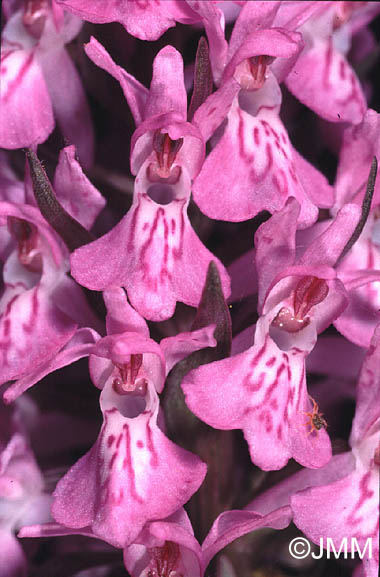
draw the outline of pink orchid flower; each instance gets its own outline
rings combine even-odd
[[[93,341],[92,332],[78,327],[95,326],[99,324],[90,309],[80,288],[68,276],[68,252],[57,239],[55,234],[35,207],[24,203],[22,185],[8,178],[6,190],[11,195],[16,187],[20,203],[0,202],[1,225],[8,233],[3,233],[5,250],[1,256],[4,262],[3,275],[4,288],[0,301],[0,349],[1,361],[0,380],[1,384],[11,380],[17,380],[6,391],[4,397],[7,402],[12,401],[38,380],[42,367],[73,339],[76,344],[82,339]],[[61,152],[55,176],[55,190],[62,203],[73,216],[78,216],[83,225],[91,226],[104,204],[104,199],[86,178],[76,160],[73,147],[68,147]],[[73,192],[73,183],[75,183],[75,196]]]
[[[283,529],[291,522],[291,510],[289,506],[285,506],[277,510],[264,515],[251,511],[227,511],[218,516],[203,543],[201,548],[194,536],[191,524],[184,510],[180,509],[169,518],[162,521],[157,521],[147,524],[135,543],[124,550],[124,562],[132,577],[143,577],[151,575],[167,575],[171,577],[203,577],[212,558],[220,551],[234,540],[253,531],[265,528]],[[216,576],[222,575],[219,570]]]
[[[91,165],[93,153],[93,136],[91,120],[82,84],[78,73],[65,47],[80,31],[82,22],[74,16],[63,11],[54,0],[28,0],[9,17],[2,33],[0,81],[0,147],[14,149],[25,147],[33,147],[45,141],[53,130],[56,118],[64,136],[68,142],[76,145],[83,165]]]
[[[346,57],[351,45],[352,37],[357,30],[361,30],[379,11],[379,3],[365,2],[326,2],[320,3],[320,10],[296,29],[301,32],[305,43],[305,47],[292,70],[285,80],[286,86],[299,100],[323,118],[331,122],[346,122],[358,124],[362,121],[367,108],[366,101],[360,82]]]
[[[350,301],[346,310],[334,323],[337,329],[348,339],[362,347],[369,347],[372,334],[379,321],[380,293],[380,179],[377,179],[368,220],[360,237],[349,253],[342,261],[338,268],[338,275],[344,283],[349,293]],[[380,158],[380,115],[373,110],[368,110],[361,124],[346,130],[344,134],[335,186],[336,194],[335,209],[339,209],[343,203],[348,202],[362,203],[366,182],[373,157]]]
[[[24,524],[36,522],[44,522],[49,520],[49,509],[50,499],[48,495],[43,493],[44,484],[42,476],[28,442],[26,434],[22,425],[22,406],[18,407],[11,411],[5,407],[1,399],[0,404],[1,427],[0,446],[0,577],[26,577],[27,573],[26,557],[14,533]]]
[[[256,325],[254,343],[248,350],[229,358],[199,367],[187,375],[182,384],[188,406],[196,415],[214,428],[225,429],[242,429],[249,446],[252,461],[264,470],[279,469],[292,457],[305,466],[313,468],[320,467],[327,463],[331,456],[330,442],[324,429],[326,424],[321,418],[316,404],[309,398],[306,387],[305,360],[316,343],[317,335],[339,316],[347,305],[346,292],[333,267],[360,220],[360,208],[353,204],[343,207],[332,224],[311,242],[296,259],[295,242],[299,205],[295,199],[290,199],[282,211],[274,215],[258,229],[255,239],[259,294],[258,305],[261,316]]]
[[[162,390],[166,376],[175,363],[194,351],[207,346],[215,346],[212,327],[163,339],[160,345],[150,339],[147,324],[128,303],[122,289],[115,288],[104,292],[107,309],[107,335],[87,350],[90,360],[90,371],[93,382],[101,390],[100,405],[103,415],[103,424],[96,443],[88,453],[78,461],[59,482],[53,496],[52,515],[58,524],[31,530],[36,537],[39,531],[51,531],[55,534],[79,533],[100,538],[119,548],[125,548],[136,540],[146,523],[167,518],[187,501],[200,485],[206,473],[206,466],[199,458],[176,445],[165,436],[162,427],[158,395]],[[73,362],[64,351],[58,355],[55,363],[60,366]]]
[[[306,227],[316,220],[318,213],[317,206],[328,207],[333,203],[332,190],[324,176],[308,163],[293,147],[279,115],[282,97],[279,85],[286,77],[303,47],[302,36],[297,32],[276,26],[275,19],[281,3],[269,2],[258,8],[255,2],[247,2],[238,16],[228,45],[213,58],[214,77],[221,87],[233,77],[239,83],[240,89],[227,116],[227,123],[222,134],[204,163],[201,171],[194,183],[193,192],[195,201],[203,212],[209,217],[222,220],[239,221],[250,219],[264,209],[272,213],[281,210],[289,196],[294,196],[300,202],[301,210],[299,226]],[[207,29],[210,42],[221,27],[216,20],[211,30]]]
[[[132,172],[136,175],[132,207],[115,228],[99,239],[75,251],[71,258],[72,275],[81,284],[93,290],[102,290],[114,286],[124,287],[133,306],[147,319],[158,321],[172,317],[177,300],[192,306],[198,306],[210,260],[215,260],[221,276],[224,293],[229,295],[229,278],[223,266],[204,246],[193,231],[187,213],[191,192],[191,182],[202,165],[206,140],[222,121],[236,92],[236,84],[233,80],[221,90],[213,94],[196,110],[192,122],[187,122],[187,98],[184,82],[182,56],[173,48],[168,46],[161,50],[154,61],[152,82],[149,91],[113,62],[105,49],[93,38],[86,48],[86,52],[94,62],[119,80],[137,124],[137,128],[132,138],[131,162]]]
[[[380,415],[379,411],[380,373],[380,324],[375,331],[361,368],[357,388],[357,405],[350,438],[351,451],[333,456],[329,463],[317,471],[303,470],[287,479],[254,500],[247,508],[266,514],[270,510],[290,505],[292,509],[294,522],[305,534],[312,541],[319,545],[322,539],[325,546],[327,537],[332,539],[336,549],[340,547],[343,538],[347,538],[348,552],[351,548],[352,538],[356,538],[362,552],[368,538],[372,541],[372,558],[368,549],[358,573],[363,577],[376,577],[378,573],[379,513],[378,506],[379,484],[379,469]]]

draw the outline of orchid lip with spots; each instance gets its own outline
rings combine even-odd
[[[76,577],[265,577],[289,574],[356,577],[377,577],[379,567],[380,365],[380,192],[377,165],[380,154],[379,76],[380,2],[194,0],[2,0],[0,98],[0,577],[50,577],[58,571]]]

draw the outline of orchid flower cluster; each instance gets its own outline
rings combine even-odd
[[[287,575],[377,577],[379,565],[380,365],[380,179],[375,180],[380,149],[380,114],[375,109],[379,46],[376,36],[380,2],[202,0],[2,0],[0,116],[0,249],[2,274],[0,304],[0,577],[283,577]],[[348,543],[349,559],[292,559],[287,546],[297,534],[307,539],[312,549]],[[366,553],[354,556],[354,543]]]

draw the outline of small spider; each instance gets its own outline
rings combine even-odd
[[[315,400],[309,395],[310,400],[312,401],[313,405],[312,411],[308,412],[302,412],[310,419],[303,425],[310,426],[310,430],[308,433],[308,435],[315,431],[317,432],[322,429],[326,429],[328,425],[326,421],[323,417],[323,414],[319,412],[318,406]]]

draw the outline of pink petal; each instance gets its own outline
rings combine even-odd
[[[98,66],[106,71],[119,81],[135,121],[136,125],[141,123],[145,116],[145,106],[148,95],[148,90],[133,77],[122,68],[114,63],[114,62],[102,45],[92,36],[90,42],[84,46],[85,51],[89,58]]]
[[[334,323],[338,331],[352,342],[362,347],[369,348],[371,339],[376,326],[380,320],[379,312],[380,304],[380,277],[379,273],[380,261],[380,252],[377,246],[372,240],[370,235],[373,229],[370,220],[365,227],[361,236],[338,267],[338,273],[348,292],[349,298],[349,303],[347,308],[341,316]]]
[[[221,86],[216,92],[212,93],[200,107],[196,111],[192,121],[199,129],[203,137],[204,141],[208,140],[226,117],[234,99],[240,89],[239,85],[234,79],[230,79]]]
[[[332,457],[328,464],[318,469],[304,469],[294,474],[277,484],[254,499],[245,509],[260,513],[265,515],[279,508],[289,505],[293,495],[298,492],[311,487],[317,487],[333,483],[350,475],[353,471],[355,467],[355,459],[350,451]]]
[[[133,332],[138,333],[145,337],[149,338],[149,329],[146,322],[129,304],[124,289],[113,287],[102,292],[107,311],[106,323],[107,323],[107,335],[129,332]]]
[[[335,546],[339,547],[345,537],[348,538],[348,550],[351,550],[351,537],[356,537],[359,546],[363,547],[368,537],[372,538],[375,544],[378,540],[378,476],[375,471],[370,472],[356,471],[336,482],[323,486],[310,488],[298,493],[291,498],[291,505],[294,516],[294,522],[305,534],[312,541],[319,544],[321,539],[332,538]]]
[[[91,117],[81,79],[73,63],[63,46],[61,49],[46,51],[40,59],[42,69],[52,103],[55,116],[67,143],[75,145],[82,165],[90,166],[93,161],[94,138]],[[69,85],[71,90],[66,91]]]
[[[45,141],[54,127],[54,121],[51,100],[40,65],[33,50],[26,50],[19,49],[13,50],[2,50],[0,73],[1,77],[0,104],[0,147],[13,149],[34,146]]]
[[[324,265],[315,265],[311,266],[303,265],[296,265],[283,270],[273,281],[263,307],[263,312],[265,313],[271,310],[286,295],[291,295],[301,277],[315,277],[326,281],[329,289],[328,293],[321,303],[314,306],[312,314],[314,330],[318,334],[324,330],[343,313],[348,303],[348,296],[343,284],[339,279],[336,279],[336,271],[332,267],[328,267]],[[314,336],[311,343],[306,339],[303,347],[300,348],[311,350],[315,343]],[[287,305],[293,306],[290,300]]]
[[[123,286],[127,291],[132,304],[145,318],[158,321],[169,318],[174,312],[176,301],[179,300],[191,306],[198,306],[209,262],[216,259],[201,243],[191,228],[186,212],[187,199],[177,199],[166,205],[158,205],[144,193],[136,199],[129,212],[114,229],[98,240],[75,251],[71,257],[72,273],[77,281],[93,290],[103,290],[112,286]],[[221,264],[217,262],[222,279],[225,294],[229,293],[229,279]],[[124,246],[126,250],[119,250]]]
[[[27,374],[18,379],[11,385],[7,389],[4,394],[4,398],[5,402],[10,403],[15,400],[28,389],[47,375],[61,368],[69,365],[84,357],[89,356],[95,343],[99,337],[95,331],[86,328],[84,329],[79,329],[64,347],[53,356],[36,368],[33,367]]]
[[[132,577],[143,577],[145,570],[150,568],[152,560],[155,554],[154,547],[162,547],[165,542],[173,543],[179,545],[179,558],[175,560],[176,564],[175,570],[183,572],[184,575],[190,575],[193,577],[201,577],[201,549],[199,544],[194,537],[190,521],[187,516],[184,510],[180,508],[181,516],[177,512],[166,519],[162,521],[154,521],[146,525],[143,531],[137,539],[138,544],[134,544],[128,547],[124,551],[124,561],[125,565]]]
[[[313,16],[328,9],[330,5],[328,2],[322,4],[318,1],[312,1],[310,2],[292,2],[284,4],[282,1],[280,4],[280,8],[275,17],[273,25],[293,30],[298,28]]]
[[[326,431],[321,431],[317,434],[308,434],[307,418],[303,413],[307,411],[310,404],[307,398],[304,362],[305,353],[295,348],[286,353],[278,349],[274,342],[265,332],[265,326],[269,322],[264,318],[257,323],[254,346],[244,352],[233,357],[202,366],[186,375],[182,384],[188,406],[196,415],[214,428],[231,430],[241,428],[248,443],[252,461],[265,471],[282,468],[291,456],[304,465],[312,468],[322,466],[331,458],[331,449]]]
[[[66,536],[74,534],[79,534],[85,536],[92,537],[92,538],[96,536],[93,533],[90,528],[82,530],[83,531],[77,530],[73,531],[73,530],[65,527],[57,523],[47,523],[43,524],[40,524],[25,526],[21,528],[18,534],[18,537],[23,538],[51,537],[56,536]]]
[[[105,200],[100,193],[87,178],[83,172],[80,165],[75,156],[75,146],[70,146],[63,149],[60,153],[58,165],[55,173],[54,184],[54,191],[60,203],[70,215],[82,224],[86,229],[91,229],[97,217],[105,205]]]
[[[318,237],[311,242],[299,260],[299,264],[312,265],[322,263],[330,266],[334,266],[343,249],[351,237],[360,219],[361,214],[361,210],[359,206],[352,204],[346,204],[339,212],[328,228],[323,231]]]
[[[290,507],[287,506],[266,515],[262,515],[253,511],[243,511],[233,510],[222,513],[215,521],[202,546],[203,556],[203,567],[205,570],[213,557],[222,549],[236,539],[253,531],[266,527],[277,529],[283,529],[290,524],[292,515]]]
[[[3,294],[1,308],[3,313],[0,322],[0,350],[2,359],[1,363],[0,382],[22,377],[31,372],[44,363],[47,357],[52,358],[70,340],[76,329],[76,324],[57,308],[51,296],[58,279],[52,279],[51,275],[55,273],[55,268],[45,262],[43,274],[39,283],[28,290],[19,286],[14,289],[10,288]]]
[[[258,276],[259,290],[259,301],[258,306],[260,311],[261,310],[269,288],[275,277],[285,269],[293,264],[295,259],[295,246],[297,225],[300,212],[300,207],[298,202],[294,198],[290,198],[283,209],[279,212],[274,214],[271,218],[259,227],[255,235],[255,242],[256,252],[255,263]]]
[[[185,122],[187,115],[187,95],[184,83],[183,61],[180,53],[171,46],[166,46],[156,56],[153,63],[153,75],[145,110],[145,117],[149,118],[159,114],[175,111],[179,113],[181,121]]]
[[[57,267],[62,263],[62,251],[55,235],[50,226],[48,225],[38,209],[33,206],[25,204],[15,204],[7,202],[0,202],[0,218],[7,217],[15,217],[19,219],[25,220],[31,223],[37,227],[39,233],[46,242],[52,254],[55,263]],[[4,224],[7,222],[0,220],[0,224]]]
[[[163,386],[166,374],[165,369],[165,359],[160,345],[151,339],[141,334],[130,332],[114,335],[109,335],[101,339],[96,345],[92,351],[94,357],[100,357],[119,364],[123,364],[129,361],[131,354],[143,354],[143,365],[155,385],[156,389],[160,392]],[[96,386],[103,389],[105,375],[100,375],[96,376],[95,373],[90,373]],[[103,383],[97,382],[97,377],[102,377]]]
[[[119,0],[57,0],[58,4],[82,18],[95,23],[120,22],[127,30],[132,35],[143,40],[156,40],[169,28],[175,26],[177,11],[181,16],[182,12],[177,6],[177,3],[172,0],[155,0],[154,4],[148,3],[138,3],[133,0],[126,0],[126,2],[121,4]]]
[[[160,345],[166,360],[166,371],[168,374],[173,366],[193,352],[206,347],[212,347],[216,346],[216,341],[213,335],[216,326],[211,326],[190,332],[180,333],[173,337],[168,337],[161,340]]]
[[[351,127],[346,130],[343,135],[343,141],[340,153],[337,175],[335,186],[336,192],[336,206],[341,207],[344,203],[351,202],[361,202],[365,189],[365,184],[367,180],[372,160],[374,155],[380,158],[380,145],[379,141],[380,127],[380,115],[373,110],[369,109],[366,113],[362,123],[358,126]],[[373,207],[380,203],[380,180],[378,177],[375,187],[375,191],[373,201]]]
[[[325,119],[334,122],[348,122],[356,124],[361,122],[366,110],[366,102],[358,79],[343,55],[334,48],[332,38],[327,41],[320,40],[310,48],[306,48],[300,56],[285,82],[290,91],[303,103]],[[308,73],[312,70],[313,74]]]
[[[110,382],[102,391],[101,404],[104,416],[104,423],[97,442],[91,450],[75,464],[66,476],[59,482],[55,491],[52,512],[55,519],[63,525],[77,530],[91,525],[94,534],[117,547],[124,548],[133,542],[147,521],[162,519],[174,512],[197,490],[205,475],[206,466],[197,458],[168,440],[157,425],[158,400],[151,388],[149,395],[154,395],[147,402],[147,408],[135,418],[124,417],[118,409],[124,410],[125,399],[114,393]]]
[[[207,35],[213,72],[216,82],[219,80],[225,63],[228,45],[224,35],[224,20],[222,11],[213,2],[207,1],[186,0],[186,2],[202,21]]]
[[[306,195],[302,183],[297,176],[292,158],[292,148],[286,132],[276,113],[263,107],[255,118],[241,109],[234,103],[228,116],[228,124],[222,137],[206,159],[199,175],[194,182],[193,189],[194,199],[203,212],[211,218],[233,221],[239,221],[251,218],[261,211],[266,210],[272,213],[281,209],[289,196],[295,196],[301,205],[300,227],[309,225],[316,219],[317,210]]]
[[[270,28],[278,10],[281,4],[280,2],[245,2],[241,11],[235,23],[231,36],[228,49],[228,61],[232,57],[245,41],[246,39],[251,33]]]
[[[293,158],[296,172],[306,192],[312,203],[321,208],[331,208],[334,202],[334,191],[332,187],[328,182],[325,176],[312,165],[308,162],[293,148]]]
[[[167,133],[172,140],[183,139],[183,143],[175,159],[175,164],[179,166],[185,170],[192,180],[199,172],[203,162],[205,154],[205,143],[201,133],[197,125],[183,122],[181,113],[177,111],[172,111],[146,118],[138,127],[132,135],[131,144],[131,172],[136,175],[141,169],[141,174],[144,174],[143,164],[150,156],[151,160],[153,155],[153,137],[155,132]],[[142,190],[144,186],[149,186],[151,183],[143,176],[136,179],[135,184],[141,183],[136,189]],[[185,183],[181,179],[177,186],[181,187]]]
[[[355,416],[351,432],[350,443],[353,447],[359,444],[380,417],[380,324],[378,324],[371,340],[371,345],[367,352],[360,372],[357,390],[357,402]]]

